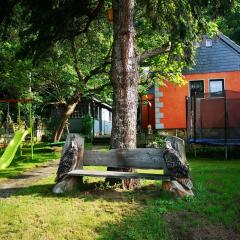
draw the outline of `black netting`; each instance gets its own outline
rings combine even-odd
[[[202,143],[218,145],[228,144],[231,145],[240,145],[240,92],[231,91],[227,91],[223,93],[225,94],[214,95],[207,93],[199,95],[195,94],[196,95],[187,99],[187,125],[188,139],[190,143]]]

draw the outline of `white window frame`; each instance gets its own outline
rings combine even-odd
[[[212,39],[206,39],[205,41],[206,47],[212,47],[213,43]]]
[[[213,81],[222,80],[223,82],[223,93],[225,91],[226,87],[226,85],[225,78],[212,78],[208,79],[208,87],[209,91],[208,91],[211,97],[210,86],[210,82]],[[213,97],[217,98],[215,97],[220,97],[220,98],[224,96],[211,96]]]

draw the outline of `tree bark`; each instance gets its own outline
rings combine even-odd
[[[80,101],[82,95],[83,94],[79,93],[75,95],[71,102],[67,103],[67,104],[66,108],[58,125],[58,127],[55,133],[54,138],[54,142],[60,141],[62,135],[67,122],[69,118],[74,111],[76,107]]]
[[[134,0],[112,0],[113,12],[113,29],[114,39],[112,55],[112,62],[110,74],[110,77],[113,88],[113,116],[111,140],[111,148],[131,149],[136,148],[136,130],[137,116],[138,94],[138,86],[139,76],[138,71],[139,59],[135,45],[135,34],[133,22],[134,8]],[[133,188],[140,183],[132,179],[127,181],[123,180],[123,187],[129,189]],[[121,181],[114,179],[105,179],[111,185]],[[132,169],[116,169],[119,171],[132,171]]]

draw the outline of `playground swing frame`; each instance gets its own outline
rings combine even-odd
[[[27,103],[29,104],[28,108],[29,114],[29,122],[30,128],[29,126],[30,131],[31,147],[31,159],[33,159],[34,154],[33,149],[34,145],[33,138],[33,122],[32,105],[32,99],[28,98],[23,98],[19,99],[0,99],[0,103],[17,103],[18,105],[18,116],[17,118],[19,129],[21,128],[21,108],[20,103]]]

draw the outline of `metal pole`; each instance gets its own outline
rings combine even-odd
[[[147,107],[148,105],[148,126],[150,123],[150,114],[149,101]]]
[[[140,127],[140,132],[142,132],[142,96],[140,96],[140,104],[139,108],[140,114],[139,115],[140,119],[139,124],[140,124],[139,129]]]
[[[228,158],[228,152],[227,139],[227,135],[228,119],[227,105],[227,101],[226,90],[224,90],[224,129],[225,145],[225,160],[229,159]]]
[[[18,120],[17,118],[18,126],[19,130],[21,127],[21,113],[20,113],[21,111],[21,107],[19,102],[17,103],[18,107]]]
[[[193,122],[194,128],[194,144],[196,141],[196,136],[197,138],[196,134],[197,136],[196,124],[197,120],[196,111],[196,92],[194,92],[194,124]]]
[[[31,159],[33,159],[33,146],[34,148],[33,143],[34,145],[33,138],[33,119],[32,108],[32,104],[30,100],[29,105],[29,122],[30,126],[31,142]],[[31,88],[32,76],[32,72],[30,72],[29,75],[29,82],[30,80],[29,89],[29,94],[31,98],[31,93],[32,89]]]
[[[185,118],[186,116],[186,125],[187,135],[187,139],[189,139],[189,134],[188,129],[189,131],[189,127],[188,116],[189,118],[188,113],[188,98],[186,95],[185,100],[186,114]]]
[[[92,110],[93,124],[92,128],[93,126],[93,132],[92,130],[93,135],[92,138],[92,142],[94,139],[95,131],[94,127],[95,123],[94,125],[95,119],[95,103],[93,99],[92,104],[92,108],[93,108]]]
[[[33,151],[33,143],[34,145],[33,140],[33,120],[32,109],[32,105],[30,101],[29,106],[29,119],[30,127],[31,141],[31,159],[33,159],[33,154],[34,156]]]
[[[18,109],[18,118],[17,116],[18,120],[17,118],[18,126],[18,130],[20,130],[22,128],[21,123],[21,109],[20,102],[17,103]],[[20,151],[20,156],[24,155],[23,154],[22,151],[22,146],[23,146],[21,142],[19,149]]]

